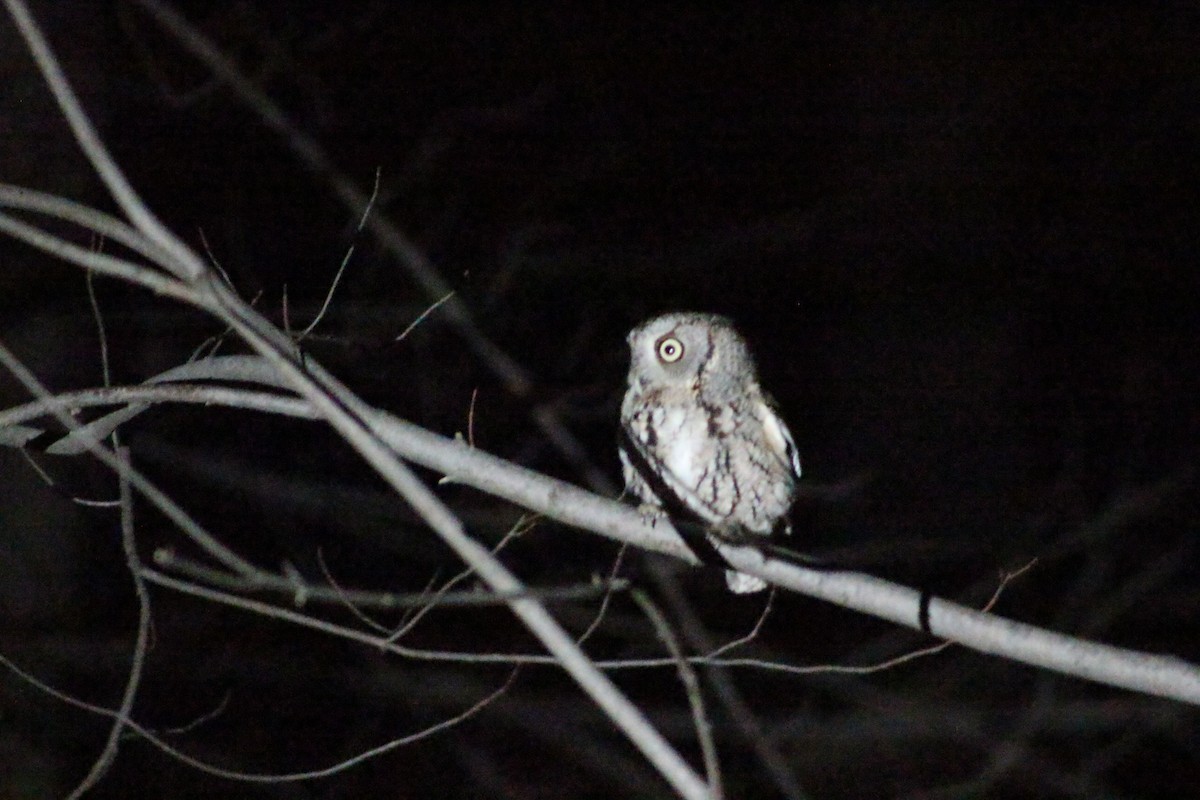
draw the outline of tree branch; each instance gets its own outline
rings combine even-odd
[[[445,475],[449,481],[470,486],[571,526],[698,565],[698,560],[666,519],[650,525],[636,509],[506,461],[450,437],[441,436],[376,409],[365,417],[378,436],[405,459]],[[929,627],[932,634],[976,650],[1097,682],[1200,705],[1200,667],[1174,657],[1150,654],[1080,639],[986,613],[936,597],[929,603]],[[780,586],[920,631],[920,592],[859,572],[813,570],[760,552],[754,548],[720,544],[718,549],[735,567]],[[318,415],[301,399],[214,386],[149,385],[62,395],[62,402],[72,406],[110,403],[118,397],[129,403],[172,402],[216,404],[312,419]],[[154,377],[149,384],[172,378],[232,381],[286,388],[261,359],[253,356],[225,356],[193,362]],[[23,423],[37,417],[37,403],[0,413],[0,443],[5,442],[4,425]],[[91,423],[102,434],[106,417]]]

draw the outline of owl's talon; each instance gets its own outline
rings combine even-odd
[[[667,516],[662,507],[651,503],[643,503],[636,507],[644,522],[652,528],[656,526],[657,522]]]
[[[741,545],[751,542],[756,538],[761,541],[761,535],[751,533],[738,523],[729,521],[725,521],[710,526],[709,531],[713,537],[724,543],[735,545]]]

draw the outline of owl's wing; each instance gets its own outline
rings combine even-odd
[[[802,473],[800,457],[792,436],[786,424],[779,415],[772,400],[768,397],[759,401],[763,423],[764,437],[768,445],[784,463],[789,465],[796,478],[800,477]]]

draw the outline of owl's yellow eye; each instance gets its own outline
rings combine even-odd
[[[659,341],[656,348],[659,359],[665,363],[673,363],[679,360],[684,354],[684,347],[681,341],[674,337],[665,337]]]

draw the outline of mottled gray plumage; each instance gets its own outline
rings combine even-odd
[[[769,535],[778,528],[790,532],[785,518],[795,496],[795,483],[802,469],[790,432],[759,385],[755,365],[744,340],[725,317],[694,313],[670,313],[646,321],[627,336],[631,354],[628,388],[621,407],[621,422],[625,435],[620,452],[626,487],[656,514],[666,507],[681,505],[711,527],[718,538],[734,539],[745,533]],[[726,575],[729,588],[739,594],[766,588],[760,579],[730,570]]]

